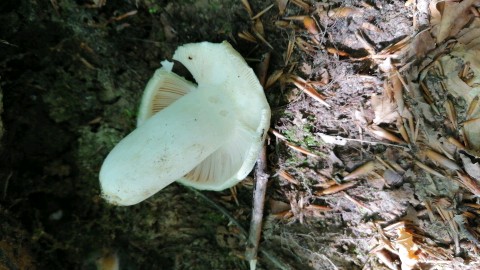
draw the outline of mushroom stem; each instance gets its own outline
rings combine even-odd
[[[185,175],[220,147],[230,138],[236,123],[233,111],[234,107],[226,94],[211,87],[202,86],[177,100],[172,104],[153,116],[122,140],[109,154],[103,164],[100,173],[100,180],[104,197],[112,203],[120,205],[130,205],[135,204],[154,194],[166,186]]]

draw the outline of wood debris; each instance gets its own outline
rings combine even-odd
[[[278,172],[278,175],[283,179],[284,179],[290,183],[294,185],[298,185],[300,184],[295,178],[285,171],[282,170]]]
[[[347,183],[334,185],[330,187],[314,193],[316,194],[314,195],[320,196],[332,194],[348,189],[356,185],[358,183],[354,182],[349,182]]]
[[[360,166],[354,170],[350,173],[343,177],[344,182],[345,181],[354,179],[367,174],[373,171],[376,167],[376,163],[374,161],[370,161]]]
[[[315,154],[310,151],[299,146],[294,145],[294,144],[287,142],[284,143],[290,148],[296,151],[306,155],[309,156],[317,158],[320,157],[319,155]]]
[[[327,107],[331,107],[330,106],[324,99],[326,98],[324,96],[317,92],[315,88],[308,82],[298,76],[294,75],[289,75],[287,78],[287,82],[288,82],[292,83],[306,94],[322,104],[323,105]]]

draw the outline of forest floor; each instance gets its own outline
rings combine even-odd
[[[265,53],[270,53],[265,92],[272,110],[271,128],[267,138],[267,171],[269,178],[260,251],[257,269],[479,269],[480,184],[480,135],[478,102],[480,62],[476,59],[480,35],[478,2],[471,0],[432,3],[427,0],[400,1],[218,0],[129,0],[80,0],[74,1],[10,0],[0,2],[0,85],[3,92],[3,133],[0,161],[0,269],[108,269],[110,262],[118,260],[122,269],[248,269],[245,248],[252,207],[253,175],[240,183],[232,191],[196,193],[178,184],[172,184],[145,202],[129,207],[110,206],[100,196],[98,173],[103,160],[116,143],[134,129],[136,113],[144,87],[162,60],[171,58],[176,48],[183,44],[203,41],[218,42],[228,40],[254,68],[263,63]]]

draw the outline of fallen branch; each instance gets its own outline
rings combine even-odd
[[[245,257],[249,262],[251,270],[256,270],[257,257],[261,235],[263,216],[264,204],[267,185],[269,175],[265,174],[266,168],[266,147],[264,144],[257,160],[255,172],[255,187],[253,193],[253,204],[249,235],[248,235]],[[262,86],[265,87],[267,75],[271,54],[269,51],[263,55],[263,59],[257,67],[257,76]]]
[[[265,197],[268,179],[269,175],[265,173],[266,165],[266,147],[264,146],[257,161],[257,166],[255,172],[255,188],[253,194],[253,205],[251,221],[250,226],[250,230],[247,242],[247,246],[245,255],[250,264],[250,269],[252,270],[256,269],[257,256],[261,235],[263,216]]]

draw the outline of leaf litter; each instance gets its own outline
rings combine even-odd
[[[300,145],[313,141],[309,146],[321,153],[334,153],[339,162],[329,162],[329,155],[301,156],[281,144],[275,146],[273,168],[280,167],[278,179],[281,183],[271,196],[290,205],[289,215],[266,220],[265,238],[268,246],[280,252],[289,252],[307,261],[312,269],[425,269],[476,269],[480,263],[476,250],[480,235],[476,228],[480,220],[477,211],[467,210],[466,204],[478,207],[480,139],[480,113],[478,106],[480,63],[477,57],[480,44],[478,1],[409,1],[407,5],[394,2],[341,2],[313,3],[307,10],[295,4],[278,1],[281,12],[278,19],[291,20],[289,31],[302,40],[302,45],[288,50],[290,66],[299,63],[285,75],[292,83],[297,77],[295,86],[304,92],[306,88],[321,93],[323,99],[315,100],[310,93],[294,101],[281,98],[279,90],[285,92],[291,85],[272,84],[268,90],[273,104],[285,108],[274,114],[274,128],[284,141]],[[312,215],[301,209],[310,204],[329,206],[332,210]],[[312,85],[324,69],[329,75],[329,80],[320,85]],[[427,7],[422,15],[414,12],[419,6]],[[308,73],[303,73],[301,67],[309,65]],[[279,243],[283,248],[274,248],[271,243]],[[302,236],[301,230],[308,231],[308,237]]]

